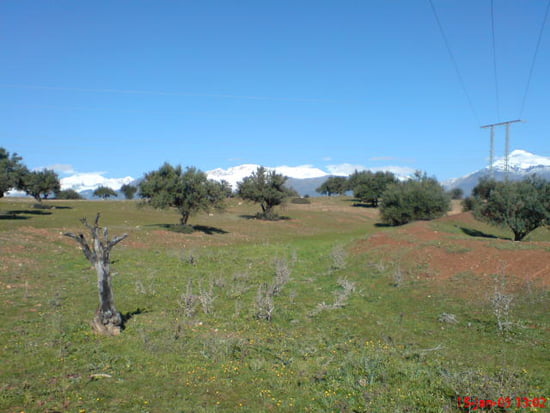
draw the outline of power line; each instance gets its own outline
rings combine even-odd
[[[493,69],[494,75],[496,104],[497,120],[500,121],[500,109],[499,88],[497,72],[496,51],[495,29],[494,12],[494,0],[491,0],[491,20],[492,42]]]
[[[541,42],[545,26],[550,9],[550,0],[548,2],[543,20],[539,34],[535,50],[531,64],[526,85],[525,91],[523,96],[521,105],[520,110],[519,118],[521,118],[525,107],[526,100],[528,93],[535,64]]]
[[[450,58],[463,91],[467,99],[470,108],[479,126],[480,125],[480,121],[469,94],[468,94],[466,86],[453,53],[452,52],[449,42],[446,36],[442,25],[432,0],[428,0],[435,18],[448,53]]]

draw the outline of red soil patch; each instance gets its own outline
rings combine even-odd
[[[491,280],[493,275],[504,275],[512,278],[516,287],[530,281],[546,288],[550,287],[550,242],[529,242],[515,243],[509,240],[468,237],[434,230],[429,221],[411,223],[395,231],[376,233],[366,240],[359,242],[354,249],[354,253],[363,253],[374,250],[384,255],[388,260],[397,261],[410,272],[415,272],[417,276],[445,280],[461,274],[474,275],[481,279]],[[475,219],[468,212],[443,218],[440,220],[455,222],[462,225],[475,223]]]

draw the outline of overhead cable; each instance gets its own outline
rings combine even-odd
[[[533,73],[535,64],[540,46],[544,30],[550,9],[550,0],[548,0],[546,8],[545,13],[539,33],[537,41],[530,68],[526,85],[521,104],[519,116],[518,118],[522,119],[523,112],[525,108],[526,100],[528,93]]]
[[[460,84],[464,93],[466,97],[470,108],[474,117],[479,125],[481,125],[480,121],[469,94],[468,93],[466,86],[451,48],[436,10],[432,0],[428,0],[439,29],[441,35],[454,68]]]

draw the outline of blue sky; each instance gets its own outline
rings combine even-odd
[[[256,1],[233,0],[215,1],[125,1],[3,0],[0,4],[0,146],[22,155],[29,168],[64,165],[66,170],[80,172],[103,171],[108,177],[140,176],[166,161],[207,170],[251,163],[269,166],[309,164],[322,169],[345,163],[374,167],[395,165],[424,170],[442,180],[463,175],[486,166],[489,150],[489,132],[480,125],[521,118],[528,122],[511,126],[512,149],[524,149],[542,156],[550,156],[550,21],[543,33],[522,114],[521,106],[548,1],[495,0],[493,7],[496,66],[493,62],[491,0],[432,0],[466,88],[461,85],[428,0]],[[504,128],[498,128],[495,155],[504,153]]]

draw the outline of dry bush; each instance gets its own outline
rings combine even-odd
[[[342,308],[346,306],[348,300],[351,295],[355,290],[355,283],[348,280],[344,278],[340,278],[337,282],[341,289],[334,292],[335,298],[334,302],[331,304],[327,304],[324,302],[318,304],[315,310],[310,313],[310,316],[314,316],[325,310],[330,310]]]
[[[272,285],[273,294],[277,295],[281,292],[284,285],[290,281],[290,277],[291,271],[286,260],[277,258],[275,261],[275,278],[273,286]]]
[[[400,264],[398,264],[394,272],[393,273],[393,286],[395,287],[399,287],[403,284],[405,276]]]
[[[199,283],[199,292],[198,299],[205,314],[209,314],[212,312],[213,302],[215,301],[216,297],[213,292],[214,284],[212,280],[208,284],[208,288],[203,288],[202,283]]]
[[[274,304],[274,295],[273,286],[268,285],[267,283],[264,283],[259,286],[258,291],[256,298],[256,310],[255,317],[258,319],[263,319],[268,321],[272,321],[273,312],[275,307]]]
[[[199,303],[199,299],[198,296],[194,295],[192,291],[192,284],[191,280],[187,283],[186,292],[182,294],[178,300],[178,304],[183,313],[187,317],[193,317],[196,313],[197,308]]]
[[[331,271],[336,271],[341,270],[346,268],[347,262],[346,263],[348,254],[343,245],[337,244],[331,249],[330,256],[332,260]]]

